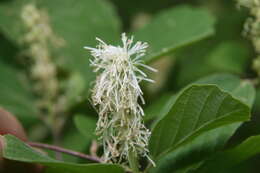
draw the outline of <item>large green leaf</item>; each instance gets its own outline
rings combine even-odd
[[[147,55],[144,61],[149,62],[169,53],[176,49],[199,40],[201,40],[213,34],[214,32],[214,19],[207,10],[203,9],[186,6],[179,6],[165,11],[159,14],[148,24],[142,29],[134,33],[137,39],[148,42],[150,46]]]
[[[204,133],[199,136],[185,145],[184,145],[173,151],[168,154],[161,159],[156,162],[156,167],[151,167],[150,172],[155,173],[165,172],[170,173],[175,173],[178,171],[186,172],[187,170],[192,169],[198,165],[200,165],[202,160],[210,156],[215,153],[215,151],[221,150],[226,143],[228,139],[232,136],[241,123],[236,123],[234,124],[228,125],[211,130]]]
[[[56,173],[60,172],[65,173],[86,173],[90,172],[101,173],[105,172],[112,173],[122,173],[124,172],[123,168],[118,165],[108,164],[80,164],[68,163],[55,160],[33,149],[19,140],[15,137],[11,135],[5,135],[4,138],[5,148],[4,146],[3,154],[4,158],[17,161],[32,163],[38,163],[46,166],[50,169],[49,172],[52,170],[52,173],[55,169]]]
[[[156,162],[156,167],[150,169],[151,172],[182,172],[186,172],[191,169],[195,168],[200,164],[202,160],[209,157],[217,151],[222,149],[227,141],[234,133],[240,125],[242,123],[234,123],[236,124],[227,125],[205,132],[193,140],[171,152],[165,156],[161,159]],[[241,80],[237,77],[233,75],[227,74],[217,74],[215,75],[211,75],[194,82],[194,83],[199,84],[215,84],[223,90],[228,91],[233,96],[238,98],[248,104],[251,108],[252,106],[255,95],[255,91],[251,83],[244,80]],[[168,102],[171,100],[169,98]]]
[[[19,74],[20,72],[5,64],[0,63],[0,106],[11,112],[15,115],[26,125],[36,121],[37,119],[37,114],[38,114],[34,100],[32,94],[31,94],[29,89],[24,85],[23,76]]]
[[[158,159],[158,157],[172,150],[181,145],[186,143],[200,134],[208,130],[216,128],[224,125],[248,120],[250,116],[250,110],[248,106],[232,96],[226,92],[220,90],[217,86],[213,85],[192,85],[187,88],[180,94],[169,113],[157,124],[152,132],[150,143],[150,150],[153,157]]]
[[[258,135],[259,136],[254,136],[249,138],[239,145],[234,148],[228,150],[223,152],[218,153],[214,156],[212,157],[206,162],[198,169],[193,172],[200,173],[206,173],[210,172],[213,173],[222,173],[244,161],[245,161],[251,157],[255,156],[255,155],[260,153],[260,136]],[[230,172],[232,171],[227,171]]]
[[[230,74],[223,73],[221,74],[216,74],[207,76],[200,79],[196,81],[189,85],[196,84],[214,84],[221,88],[223,90],[229,92],[233,96],[239,99],[247,104],[251,107],[255,98],[256,93],[254,88],[250,82],[246,80],[242,80],[238,77],[234,75]],[[145,111],[146,116],[144,118],[145,121],[150,121],[148,120],[156,119],[153,124],[156,123],[169,112],[171,108],[175,102],[178,94],[166,93],[168,94],[163,95],[146,108]]]

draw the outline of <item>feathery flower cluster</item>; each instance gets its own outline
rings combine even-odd
[[[247,19],[247,20],[244,26],[244,35],[248,36],[251,40],[255,49],[257,56],[254,60],[253,64],[253,68],[258,74],[260,77],[260,0],[238,0],[238,5],[243,6],[249,9],[250,11],[251,17]]]
[[[106,162],[126,163],[130,152],[132,151],[142,156],[146,157],[151,161],[148,156],[149,152],[147,148],[148,142],[150,135],[150,131],[144,126],[143,121],[144,112],[138,101],[140,100],[143,105],[145,102],[143,97],[143,93],[139,85],[141,81],[153,82],[153,80],[149,79],[145,73],[137,67],[142,67],[155,72],[156,70],[142,63],[141,59],[145,54],[148,44],[146,43],[138,42],[132,46],[133,38],[132,36],[129,40],[123,32],[122,39],[123,47],[109,45],[98,38],[99,44],[97,48],[85,47],[86,49],[90,50],[91,54],[94,58],[90,60],[91,64],[94,68],[94,72],[98,73],[92,93],[92,103],[98,108],[99,118],[97,125],[96,132],[103,141],[104,153],[104,158]]]
[[[47,107],[52,104],[52,100],[57,96],[59,88],[58,89],[57,69],[55,65],[52,61],[49,49],[49,45],[57,46],[61,46],[64,44],[64,40],[56,37],[51,28],[49,22],[48,16],[46,12],[37,8],[34,4],[27,4],[22,8],[21,15],[22,20],[24,24],[28,31],[22,39],[23,43],[29,46],[28,47],[27,53],[32,59],[33,63],[31,67],[31,76],[35,83],[34,87],[38,94],[42,96],[38,103],[40,108],[44,109],[48,109]]]

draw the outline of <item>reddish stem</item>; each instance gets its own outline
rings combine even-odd
[[[40,148],[42,148],[52,150],[58,152],[67,154],[75,156],[81,158],[89,160],[100,163],[103,161],[101,159],[95,156],[92,156],[88,155],[78,152],[67,149],[52,145],[40,143],[32,142],[28,142],[27,144],[33,147]]]

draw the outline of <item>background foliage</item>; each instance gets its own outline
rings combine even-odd
[[[48,13],[51,26],[55,34],[65,40],[65,46],[57,49],[50,48],[53,62],[58,70],[57,76],[60,86],[64,88],[61,94],[67,99],[66,110],[66,121],[60,134],[59,146],[89,154],[91,146],[97,141],[94,133],[97,114],[88,101],[91,84],[95,76],[89,66],[89,53],[82,48],[86,46],[96,46],[95,37],[99,37],[106,42],[118,45],[120,34],[126,32],[135,36],[135,40],[147,41],[150,45],[144,61],[160,71],[156,74],[150,74],[157,82],[153,85],[143,84],[146,100],[144,121],[152,131],[149,147],[152,159],[156,162],[157,166],[153,167],[140,159],[141,169],[151,173],[168,172],[181,173],[196,172],[200,173],[207,172],[234,172],[238,173],[255,172],[259,169],[259,156],[260,130],[259,121],[260,90],[254,82],[258,75],[251,68],[255,52],[249,40],[242,36],[243,25],[249,15],[247,10],[237,8],[236,1],[216,0],[207,1],[199,0],[176,1],[168,0],[62,0],[0,0],[0,106],[15,115],[23,125],[28,135],[29,140],[47,143],[53,143],[50,130],[46,127],[46,123],[38,118],[42,111],[37,108],[38,95],[33,91],[34,81],[30,79],[30,67],[32,63],[23,54],[25,47],[21,40],[26,31],[20,16],[22,8],[25,4],[34,3],[39,9],[43,9]],[[66,172],[80,173],[87,172],[124,172],[124,167],[114,164],[96,164],[70,156],[62,155],[63,161],[54,160],[54,153],[48,151],[48,156],[29,147],[12,135],[4,135],[5,147],[3,153],[4,158],[29,163],[39,163],[47,167],[45,171],[49,173]],[[103,150],[99,150],[95,153],[99,155]]]

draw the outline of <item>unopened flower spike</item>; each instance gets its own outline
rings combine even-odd
[[[90,50],[91,54],[93,57],[90,61],[91,66],[94,68],[94,72],[98,73],[92,92],[91,98],[93,105],[97,108],[99,116],[96,131],[103,143],[104,151],[104,159],[106,162],[121,163],[128,163],[129,152],[133,152],[141,156],[147,157],[153,164],[153,161],[149,158],[148,143],[151,132],[144,126],[143,121],[144,112],[139,103],[140,100],[143,105],[144,103],[143,93],[139,85],[141,81],[155,82],[147,77],[147,75],[138,67],[142,67],[155,72],[158,71],[144,64],[141,58],[145,55],[148,44],[144,42],[137,42],[133,45],[133,36],[129,39],[124,32],[121,39],[122,41],[122,47],[110,45],[98,38],[96,38],[99,42],[96,48],[84,47],[85,49]]]

